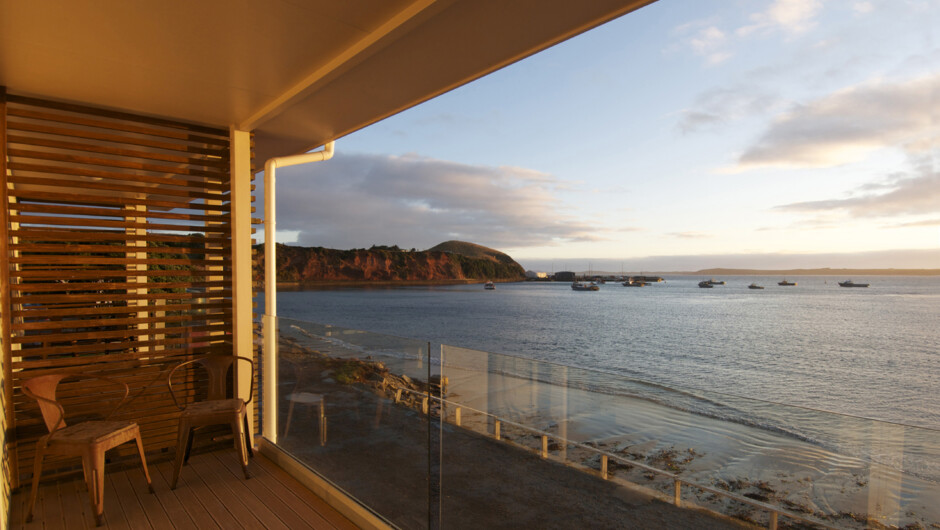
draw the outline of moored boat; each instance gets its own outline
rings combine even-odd
[[[750,289],[764,289],[764,287],[759,285],[755,283],[751,283],[748,287]]]
[[[838,282],[839,287],[863,287],[867,288],[871,284],[867,283],[856,283],[851,280],[847,280],[843,282]]]
[[[487,290],[493,290],[495,289],[495,285],[492,281],[488,281],[484,283],[484,289]]]
[[[639,281],[635,280],[631,278],[621,284],[625,287],[642,287],[646,285],[647,284],[643,281]]]
[[[707,280],[703,280],[698,283],[699,288],[713,288],[713,284],[709,281]]]
[[[787,282],[789,281],[785,279],[777,283],[780,286],[796,286],[798,282]]]
[[[598,291],[599,287],[595,284],[591,283],[592,284],[587,284],[583,282],[579,281],[574,281],[571,285],[572,290],[579,291]]]

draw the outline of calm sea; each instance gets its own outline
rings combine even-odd
[[[671,387],[703,390],[940,430],[940,277],[881,277],[853,278],[871,284],[869,288],[840,288],[836,277],[792,277],[798,286],[778,287],[779,277],[722,277],[728,284],[710,289],[697,288],[700,277],[678,277],[642,288],[627,288],[618,283],[602,284],[598,292],[575,292],[565,283],[499,283],[495,291],[484,291],[481,285],[386,288],[365,288],[278,292],[279,316],[598,370]],[[752,281],[766,287],[763,291],[746,288]]]

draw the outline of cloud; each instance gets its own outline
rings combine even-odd
[[[931,219],[913,222],[904,223],[887,226],[890,228],[900,228],[923,227],[929,227],[936,226],[940,227],[940,218],[934,218],[936,219]]]
[[[711,235],[706,233],[693,231],[685,231],[681,232],[666,233],[666,235],[682,239],[704,239],[714,237]]]
[[[339,154],[329,162],[287,169],[278,174],[278,196],[277,227],[279,231],[297,231],[297,244],[338,248],[368,247],[374,244],[397,244],[405,248],[427,248],[447,239],[460,239],[495,247],[521,247],[571,241],[596,241],[604,238],[588,226],[561,213],[563,205],[555,194],[565,185],[553,176],[526,168],[474,166],[413,155],[397,156],[354,154]]]
[[[891,177],[886,182],[862,186],[859,194],[848,198],[801,202],[777,206],[776,209],[787,211],[810,212],[842,211],[853,217],[883,217],[936,214],[940,200],[940,172],[933,168],[923,167],[920,174]],[[916,223],[909,224],[901,226],[930,226]]]
[[[746,36],[756,33],[774,30],[779,28],[789,33],[802,33],[812,28],[815,24],[815,18],[823,6],[819,0],[775,0],[765,12],[754,14],[750,16],[751,24],[741,27],[735,33],[740,36]]]
[[[909,81],[892,83],[877,81],[852,87],[795,107],[775,120],[757,141],[747,148],[739,158],[735,171],[766,167],[824,168],[859,161],[872,151],[888,147],[900,148],[910,153],[922,153],[937,149],[940,143],[940,73]]]
[[[857,14],[862,15],[867,14],[873,11],[874,9],[872,2],[866,1],[857,2],[853,5],[853,9]]]
[[[695,54],[704,58],[708,66],[720,64],[730,58],[733,54],[728,50],[729,42],[728,34],[716,25],[716,19],[711,18],[688,22],[676,27],[672,31],[679,45],[670,46],[670,50],[682,48],[688,48]]]
[[[730,87],[709,89],[697,96],[692,109],[683,110],[676,126],[682,134],[687,134],[732,122],[738,119],[770,111],[780,103],[779,98],[753,86],[740,85]]]
[[[586,271],[590,268],[596,272],[600,271],[618,273],[622,270],[629,274],[639,272],[652,274],[673,271],[695,271],[710,268],[738,268],[771,270],[821,268],[893,268],[936,269],[940,259],[940,249],[893,249],[888,250],[846,253],[755,253],[696,255],[662,255],[621,259],[597,258],[571,259],[565,260],[569,270]],[[541,259],[520,259],[520,263],[527,269],[548,271],[553,269],[559,270],[559,260]]]

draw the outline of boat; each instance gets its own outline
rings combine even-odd
[[[724,281],[717,280],[711,279],[709,279],[707,282],[711,285],[724,285],[727,283]]]
[[[780,286],[796,286],[798,282],[787,282],[789,281],[785,279],[777,283]]]
[[[599,287],[595,284],[592,283],[588,284],[578,281],[574,281],[571,285],[572,290],[579,291],[598,291]]]
[[[698,283],[699,288],[713,288],[713,284],[709,281],[707,280],[703,280]]]
[[[495,289],[495,285],[492,281],[488,281],[484,283],[484,289],[487,290],[493,290]]]
[[[633,279],[634,278],[631,278],[621,284],[625,287],[642,287],[646,285],[646,283],[642,281],[638,281]]]
[[[863,287],[867,288],[871,284],[867,283],[856,283],[851,280],[847,280],[843,282],[838,282],[839,287]]]
[[[764,289],[764,287],[759,285],[755,283],[751,283],[748,287],[750,289]]]

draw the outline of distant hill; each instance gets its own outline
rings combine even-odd
[[[509,265],[518,264],[508,255],[502,252],[480,245],[472,243],[454,240],[450,240],[439,244],[427,250],[427,252],[441,252],[461,255],[469,258],[488,259],[500,263]]]
[[[342,250],[319,247],[302,247],[277,244],[277,268],[276,279],[280,283],[354,282],[437,282],[460,281],[518,281],[524,279],[524,269],[510,257],[504,253],[475,244],[456,241],[449,241],[425,251],[402,250],[395,246],[374,246],[369,249]],[[259,283],[264,281],[264,258],[263,245],[259,245],[254,261],[254,280]]]

